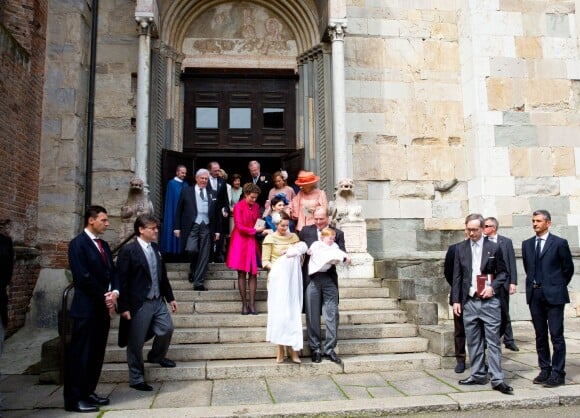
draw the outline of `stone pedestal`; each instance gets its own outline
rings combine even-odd
[[[338,228],[344,232],[346,249],[351,259],[350,265],[342,266],[338,266],[337,270],[339,277],[350,278],[375,278],[374,265],[374,260],[372,256],[367,253],[367,237],[366,222],[362,219],[339,222]]]

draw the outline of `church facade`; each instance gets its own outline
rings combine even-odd
[[[0,217],[13,219],[13,236],[20,249],[19,274],[11,294],[13,325],[20,326],[31,298],[47,297],[48,289],[63,289],[67,282],[66,243],[82,229],[83,208],[90,203],[107,207],[113,223],[105,238],[115,245],[122,225],[120,213],[132,177],[143,178],[157,214],[162,215],[163,190],[178,161],[186,163],[190,173],[216,159],[228,173],[246,174],[248,160],[259,160],[269,173],[285,167],[293,178],[302,167],[321,176],[320,186],[331,196],[338,179],[353,178],[367,228],[368,251],[376,260],[418,254],[441,259],[448,245],[463,239],[463,219],[470,211],[498,218],[501,232],[513,239],[515,245],[532,235],[531,214],[534,209],[549,209],[553,217],[553,231],[578,248],[580,215],[580,51],[578,44],[578,18],[575,1],[467,0],[129,0],[12,1],[0,14],[2,29],[2,88],[14,103],[3,101],[2,163],[11,169],[3,183],[12,185],[0,203]],[[32,313],[40,324],[55,322],[50,311]],[[32,192],[23,193],[19,175],[32,182]],[[11,153],[18,143],[31,143],[31,149]],[[21,31],[28,21],[29,36]],[[573,310],[578,292],[573,288]],[[35,93],[25,98],[22,91]]]

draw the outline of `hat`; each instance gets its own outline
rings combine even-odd
[[[303,186],[317,183],[320,179],[320,177],[315,175],[313,172],[303,172],[299,174],[298,178],[295,183],[298,186]]]

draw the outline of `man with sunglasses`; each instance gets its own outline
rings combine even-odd
[[[500,337],[503,336],[503,342],[506,348],[512,351],[519,351],[513,337],[513,333],[509,311],[509,296],[517,291],[517,272],[514,247],[511,239],[497,233],[499,226],[498,220],[494,217],[487,217],[484,221],[484,234],[487,240],[497,243],[501,249],[506,267],[508,278],[498,294],[501,304],[501,314]]]

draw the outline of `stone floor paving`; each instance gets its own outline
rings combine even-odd
[[[137,392],[125,384],[100,384],[97,392],[110,397],[112,403],[99,413],[81,415],[108,418],[199,416],[353,416],[372,416],[390,414],[411,414],[426,412],[448,411],[453,417],[458,411],[473,412],[482,410],[517,409],[525,408],[539,411],[561,405],[572,407],[580,404],[580,318],[566,321],[566,339],[568,348],[566,386],[548,390],[531,382],[538,372],[533,331],[529,323],[514,323],[514,331],[520,352],[512,352],[504,349],[503,366],[506,382],[514,387],[514,395],[508,396],[492,390],[490,385],[460,386],[457,381],[470,375],[469,367],[463,374],[456,374],[452,368],[393,372],[330,373],[325,375],[254,378],[175,382],[152,382],[153,392]],[[76,416],[62,410],[62,387],[54,385],[38,385],[38,375],[21,374],[31,365],[11,364],[6,369],[12,371],[0,376],[0,391],[4,410],[0,411],[2,417],[45,417]],[[10,352],[10,339],[0,366],[3,370]],[[32,344],[17,344],[17,350],[27,350]],[[21,362],[26,357],[20,351],[13,363]],[[562,409],[565,416],[573,409]],[[541,416],[532,414],[525,417]]]

